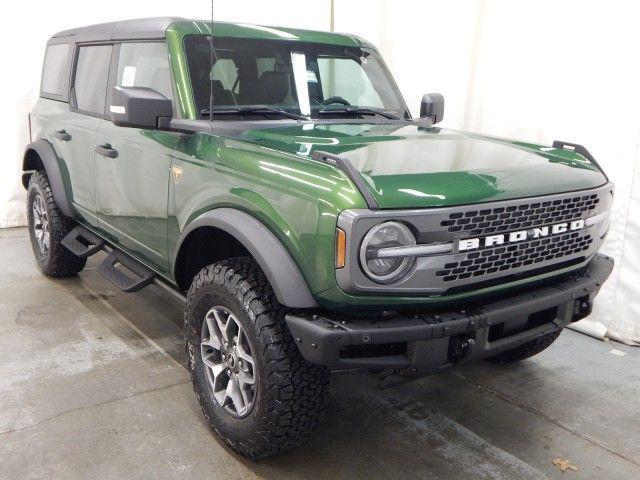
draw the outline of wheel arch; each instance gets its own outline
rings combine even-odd
[[[273,233],[262,223],[251,215],[237,209],[224,207],[215,209],[204,213],[189,223],[179,236],[172,260],[172,270],[178,287],[182,290],[188,289],[193,269],[189,267],[189,248],[197,248],[199,244],[195,239],[200,235],[212,236],[214,249],[222,248],[235,252],[243,252],[253,257],[267,277],[279,302],[283,305],[293,308],[315,308],[317,304],[296,264],[286,249]],[[229,257],[214,255],[207,257],[219,260]],[[199,265],[201,269],[206,265]]]
[[[58,157],[51,143],[44,139],[39,139],[27,145],[23,158],[23,166],[22,183],[25,189],[28,188],[30,178],[34,171],[45,170],[52,190],[54,199],[62,214],[68,217],[72,217],[72,210],[66,192],[62,174]]]

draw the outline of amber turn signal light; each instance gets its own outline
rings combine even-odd
[[[344,268],[345,264],[346,250],[346,235],[344,231],[337,227],[336,232],[336,268],[339,269]]]

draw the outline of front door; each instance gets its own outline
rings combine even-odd
[[[168,272],[167,239],[167,202],[172,152],[180,134],[115,126],[110,120],[102,120],[95,143],[98,148],[95,161],[97,216],[99,229],[115,243],[140,260],[161,273]],[[172,88],[166,44],[159,42],[126,42],[116,47],[109,90],[114,85],[129,87],[149,87],[172,99]]]

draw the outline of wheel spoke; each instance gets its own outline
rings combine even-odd
[[[238,336],[237,353],[239,358],[250,365],[253,370],[254,367],[254,362],[251,353],[248,349],[248,344],[244,330],[240,328]],[[246,366],[243,370],[247,370]]]
[[[244,388],[243,384],[238,381],[239,389],[243,400],[243,404],[245,405],[244,409],[249,403],[250,405],[250,401],[249,392]]]
[[[43,235],[43,241],[42,241],[44,249],[47,250],[50,248],[50,237],[49,232],[45,230],[45,231]]]
[[[34,222],[34,227],[36,227],[36,228],[41,226],[41,217],[36,208],[34,204],[32,211]]]
[[[229,340],[226,333],[226,328],[228,321],[228,316],[225,322],[221,315],[222,312],[217,308],[215,308],[210,311],[213,313],[217,326],[218,331],[219,331],[223,341],[228,343]]]
[[[255,379],[253,373],[247,372],[249,371],[240,370],[238,373],[238,380],[241,387],[245,385],[252,385],[255,383]]]
[[[218,338],[215,334],[211,334],[211,336],[201,342],[201,346],[209,347],[219,351],[221,350],[221,344]]]
[[[38,216],[39,217],[41,216],[40,201],[40,197],[38,196],[36,196],[35,200],[34,198],[33,206],[34,210]]]
[[[206,366],[210,368],[214,377],[218,376],[224,368],[223,362],[216,361],[213,352],[205,355],[203,352],[203,362]]]
[[[226,324],[225,333],[226,338],[229,343],[233,340],[234,332],[240,328],[238,322],[233,314],[229,313]]]
[[[210,310],[205,317],[207,329],[209,334],[206,340],[202,341],[202,345],[209,346],[214,349],[220,351],[222,347],[222,343],[219,337],[214,311]]]
[[[219,403],[220,405],[224,405],[225,401],[226,401],[227,395],[226,389],[220,389],[216,390],[215,385],[219,382],[214,382],[214,385],[213,394],[216,399]]]
[[[244,413],[245,403],[241,391],[240,387],[235,377],[231,377],[227,386],[226,393],[231,400],[236,411],[236,413],[240,414]]]
[[[44,218],[46,217],[46,210],[45,212],[43,201],[41,196],[38,196],[35,203],[36,208],[38,212],[39,217]]]

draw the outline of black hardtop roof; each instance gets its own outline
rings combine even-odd
[[[58,32],[49,39],[49,44],[123,41],[132,40],[161,40],[165,38],[167,30],[174,24],[180,24],[185,29],[195,34],[202,34],[210,31],[210,21],[202,21],[177,17],[158,17],[156,18],[147,18],[131,19],[76,28]],[[283,27],[274,27],[228,22],[216,22],[213,27],[219,28],[223,35],[242,38],[278,40],[282,38],[299,41],[306,41],[316,43],[326,43],[345,46],[363,46],[376,48],[361,38],[352,35],[321,31],[316,31]]]
[[[173,23],[179,21],[186,21],[186,19],[178,17],[159,17],[155,18],[145,18],[125,20],[113,22],[98,24],[61,31],[52,36],[52,39],[60,40],[64,38],[68,38],[74,42],[84,42],[137,39],[155,39],[164,38],[167,28]]]

